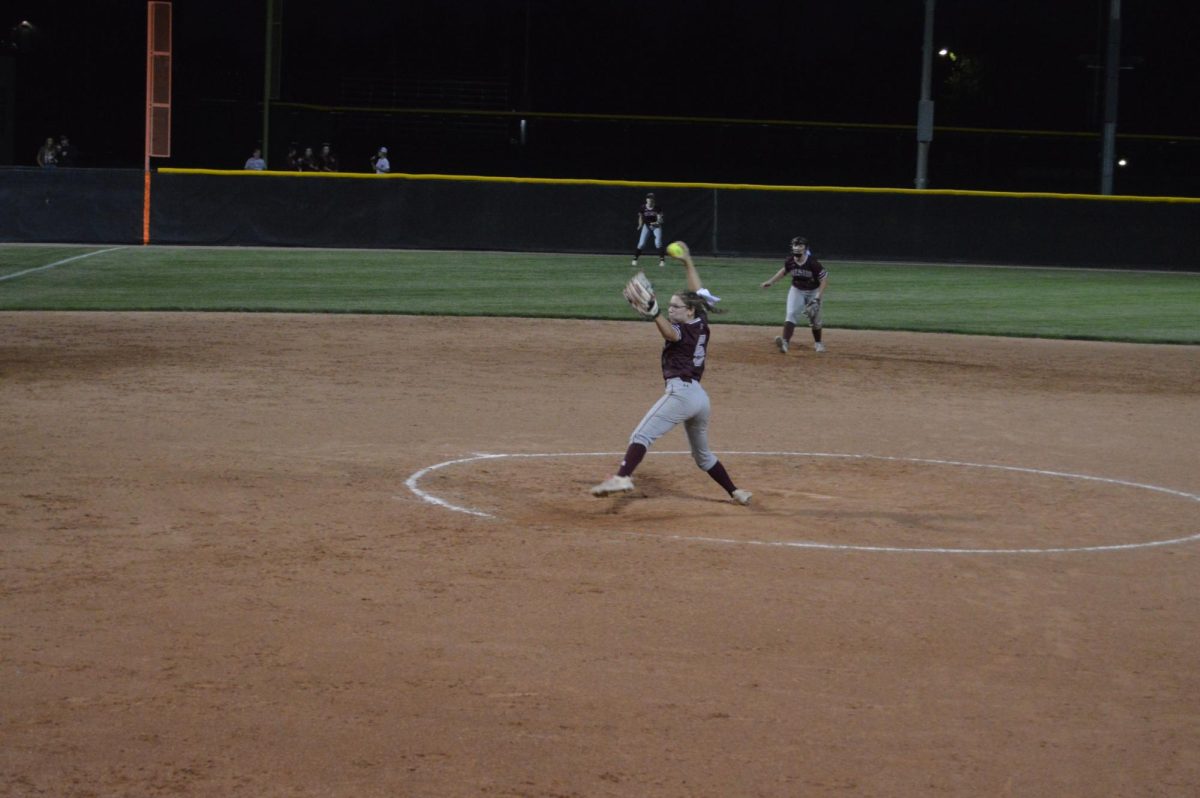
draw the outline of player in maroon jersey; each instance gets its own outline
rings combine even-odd
[[[655,245],[658,251],[660,267],[664,265],[663,223],[665,215],[662,209],[657,206],[654,193],[648,193],[643,204],[639,209],[637,218],[638,242],[632,262],[632,266],[637,267],[640,256],[652,233]]]
[[[657,312],[653,320],[664,341],[661,357],[662,374],[665,381],[665,393],[650,409],[632,433],[627,450],[616,474],[590,489],[593,495],[599,497],[632,491],[634,486],[631,476],[653,443],[680,423],[684,425],[694,462],[719,484],[737,504],[748,505],[752,495],[750,491],[738,489],[708,444],[708,430],[710,415],[710,400],[700,381],[705,369],[710,338],[708,312],[716,312],[715,305],[719,299],[702,287],[698,273],[687,248],[677,257],[686,267],[688,290],[672,295],[665,318]]]
[[[769,288],[786,275],[792,276],[787,299],[785,322],[781,336],[775,337],[775,343],[781,353],[787,353],[798,318],[801,313],[807,318],[813,336],[815,352],[822,353],[826,350],[822,340],[822,301],[828,278],[828,272],[809,249],[807,239],[797,236],[791,242],[792,253],[777,273],[761,284],[761,288]]]

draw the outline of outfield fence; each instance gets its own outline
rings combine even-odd
[[[151,175],[149,244],[493,250],[580,253],[631,253],[636,240],[635,212],[647,190],[653,190],[666,213],[666,238],[687,240],[698,254],[767,257],[783,251],[792,235],[807,235],[820,255],[835,259],[1129,268],[1200,271],[1200,199],[863,188],[502,178],[453,175],[375,175],[163,169]],[[0,169],[0,242],[142,243],[143,239],[143,175],[140,170]]]

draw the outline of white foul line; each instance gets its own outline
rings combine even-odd
[[[802,541],[777,541],[743,540],[677,535],[656,535],[648,533],[630,533],[635,535],[691,542],[864,552],[958,554],[1040,554],[1120,551],[1173,545],[1200,540],[1200,533],[1177,538],[1131,543],[1072,547],[1019,548],[990,548],[914,547],[875,546]],[[996,470],[1089,481],[1154,491],[1200,502],[1198,495],[1159,486],[1117,479],[1041,469],[936,459],[910,458],[863,454],[770,451],[766,452],[721,452],[726,455],[810,457],[892,461]],[[417,487],[419,480],[427,474],[444,467],[487,459],[619,456],[618,452],[576,452],[572,453],[477,453],[469,457],[443,462],[423,469],[410,476],[405,483],[412,492],[424,501],[455,511],[486,518],[496,517],[483,511],[458,506],[430,494]],[[664,452],[648,453],[652,455],[681,455],[689,452]]]
[[[8,280],[32,273],[48,269],[74,261],[105,253],[127,248],[127,246],[118,246],[74,256],[41,266],[6,275],[0,276],[0,281]]]

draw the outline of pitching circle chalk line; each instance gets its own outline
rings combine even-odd
[[[1176,538],[1129,543],[1072,547],[986,548],[871,546],[810,541],[777,541],[743,540],[693,536],[634,533],[639,535],[693,542],[790,548],[888,553],[977,554],[1038,554],[1124,551],[1181,544],[1200,540],[1200,533]],[[1057,471],[1004,465],[972,463],[961,461],[862,454],[772,451],[728,451],[719,454],[743,456],[829,458],[900,462],[1005,471],[1077,480],[1141,489],[1200,502],[1200,496],[1164,487],[1111,478]],[[405,482],[406,487],[423,501],[453,511],[484,518],[493,518],[491,514],[475,509],[456,505],[422,490],[417,484],[427,475],[443,468],[480,461],[512,458],[619,457],[623,453],[603,452],[566,452],[562,453],[481,453],[432,465],[413,473]],[[689,455],[688,451],[650,452],[650,456]]]

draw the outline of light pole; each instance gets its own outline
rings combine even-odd
[[[929,147],[933,137],[934,104],[931,98],[931,83],[933,44],[933,25],[935,0],[925,0],[925,13],[922,61],[921,93],[918,105],[917,138],[918,145],[915,187],[924,190],[928,185],[928,161]]]
[[[263,158],[269,165],[269,129],[271,100],[279,98],[279,76],[281,57],[281,15],[283,0],[266,0],[266,37],[265,41],[262,136],[261,149]]]
[[[1110,0],[1105,63],[1105,95],[1102,139],[1101,194],[1110,196],[1113,192],[1113,172],[1115,149],[1120,61],[1120,45],[1121,25],[1120,0]]]

